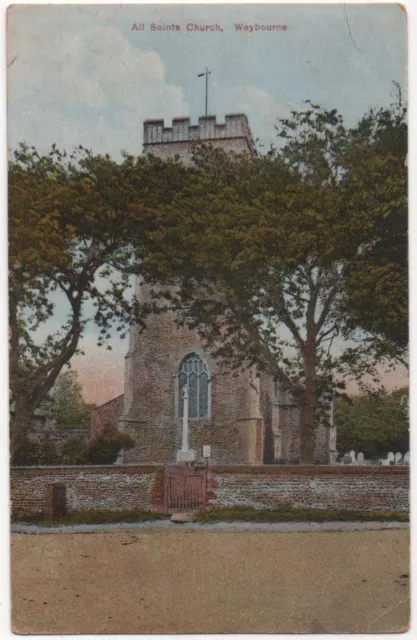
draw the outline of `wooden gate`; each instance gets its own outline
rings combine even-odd
[[[164,495],[165,507],[165,512],[169,514],[180,512],[194,512],[205,506],[206,498],[207,469],[200,467],[167,467],[165,470]]]

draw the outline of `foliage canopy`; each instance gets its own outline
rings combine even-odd
[[[71,429],[72,428],[89,428],[90,424],[90,415],[95,405],[84,400],[81,384],[78,379],[78,375],[76,371],[72,369],[68,369],[59,375],[49,395],[48,402],[46,404],[48,412],[53,419],[55,419],[57,428]]]
[[[232,368],[255,366],[260,371],[266,371],[298,397],[302,413],[301,462],[313,463],[314,429],[323,413],[327,393],[343,386],[346,375],[376,374],[379,363],[393,364],[393,359],[403,360],[406,343],[402,329],[397,332],[394,326],[407,324],[406,287],[406,175],[404,146],[393,149],[392,136],[404,136],[405,110],[397,107],[367,114],[355,129],[348,130],[337,110],[326,110],[308,101],[307,108],[280,122],[278,133],[284,143],[279,149],[272,149],[266,156],[226,155],[223,151],[205,146],[196,149],[181,190],[159,205],[157,224],[142,263],[143,275],[154,288],[155,308],[161,309],[161,299],[182,314],[182,322],[197,330],[216,355],[226,357]],[[391,317],[383,313],[388,304],[384,286],[374,288],[382,269],[402,300],[401,306],[390,305]],[[369,301],[370,312],[363,313],[358,299]],[[396,252],[387,241],[396,228]]]
[[[54,147],[49,154],[42,156],[33,148],[21,144],[9,166],[9,317],[10,343],[10,394],[14,409],[11,441],[12,459],[16,456],[19,445],[24,439],[33,412],[50,391],[62,369],[79,350],[80,342],[89,320],[99,328],[98,345],[108,344],[112,326],[122,335],[129,324],[142,321],[135,298],[128,295],[134,261],[129,236],[134,228],[136,243],[136,259],[140,260],[141,240],[153,226],[153,190],[157,187],[163,193],[162,181],[151,177],[158,174],[159,162],[127,158],[119,165],[106,156],[93,156],[82,147],[70,157]]]
[[[406,388],[390,394],[362,395],[338,401],[335,411],[334,419],[337,426],[337,448],[342,454],[352,449],[357,453],[362,451],[366,457],[386,457],[388,452],[405,454],[409,449],[409,421],[406,401],[409,395]]]

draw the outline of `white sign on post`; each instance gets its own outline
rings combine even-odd
[[[210,458],[211,456],[211,445],[203,445],[203,458]]]

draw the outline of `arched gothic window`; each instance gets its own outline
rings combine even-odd
[[[187,384],[189,391],[189,418],[199,419],[208,418],[209,414],[209,389],[210,385],[208,371],[206,364],[196,353],[191,353],[184,358],[180,366],[178,380],[179,416],[183,417],[183,398],[182,389]]]

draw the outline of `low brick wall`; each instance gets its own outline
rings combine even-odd
[[[218,466],[209,468],[208,479],[209,506],[218,507],[226,507],[243,506],[257,509],[274,508],[287,504],[300,508],[351,510],[407,511],[409,507],[409,467],[285,466],[278,466],[240,467]]]
[[[214,466],[208,468],[207,479],[208,507],[229,507],[244,506],[258,509],[273,508],[288,504],[294,507],[320,509],[390,511],[407,511],[409,507],[409,467],[302,466]],[[163,512],[164,506],[164,465],[126,465],[118,466],[19,467],[11,468],[11,496],[13,513],[29,515],[44,512],[46,487],[54,482],[66,485],[67,511],[98,509],[117,511],[137,510]]]
[[[66,487],[67,508],[68,512],[95,509],[118,511],[140,510],[145,511],[163,511],[163,478],[164,470],[162,466],[153,465],[151,466],[76,466],[58,467],[15,467],[11,469],[11,478],[10,482],[11,492],[12,513],[29,515],[44,513],[46,487],[53,483],[63,483]]]

